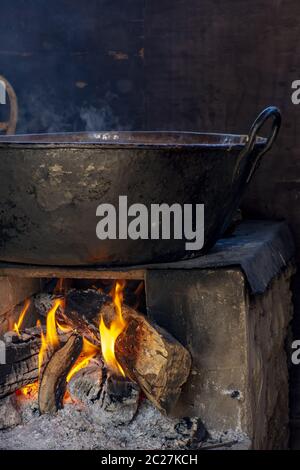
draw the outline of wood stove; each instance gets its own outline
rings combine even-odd
[[[262,449],[288,447],[288,369],[285,348],[288,326],[292,315],[290,281],[293,270],[293,243],[288,227],[282,222],[251,221],[240,224],[233,233],[220,240],[208,255],[180,262],[109,269],[98,267],[75,268],[20,265],[4,263],[0,264],[1,330],[5,354],[4,364],[0,365],[0,448],[100,448],[148,448],[173,449],[229,447]],[[95,324],[92,313],[105,309],[108,316],[112,315],[112,286],[115,294],[118,287],[125,288],[123,302],[119,303],[124,318],[132,322],[121,344],[114,343],[118,354],[118,371],[105,356],[103,347],[100,355],[97,349],[100,324]],[[38,364],[42,346],[49,335],[51,319],[48,313],[54,309],[59,347],[44,349],[43,364]],[[68,380],[69,371],[77,364],[83,349],[83,340],[90,357]],[[138,365],[136,359],[136,343],[142,353]],[[67,303],[63,307],[58,303],[66,299]],[[107,329],[112,317],[102,327]]]

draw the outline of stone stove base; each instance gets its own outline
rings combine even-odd
[[[231,448],[278,449],[287,448],[289,435],[288,370],[285,346],[292,309],[290,282],[294,269],[292,263],[293,247],[289,230],[284,223],[252,222],[241,225],[231,237],[221,240],[209,255],[194,260],[162,265],[142,266],[123,269],[82,268],[23,266],[4,264],[0,265],[0,292],[5,309],[0,310],[0,324],[3,334],[16,316],[16,305],[39,289],[41,279],[54,277],[77,278],[141,279],[145,281],[146,299],[148,316],[167,330],[190,350],[193,362],[191,375],[185,386],[171,421],[171,428],[184,417],[201,419],[210,436],[204,445],[218,448],[225,444]],[[50,431],[57,422],[69,429],[65,419],[69,416],[71,424],[77,411],[66,408],[52,419],[43,417],[23,423],[25,427],[6,430],[1,439],[1,447],[13,448],[14,439],[26,448],[25,428],[43,440],[43,429]],[[86,431],[80,429],[77,448],[95,448],[87,426]],[[120,448],[122,441],[108,441],[104,435],[100,444],[100,437],[94,429],[98,437],[98,448]],[[148,448],[165,446],[166,431],[160,442],[154,440],[144,444]],[[159,420],[154,411],[148,409],[153,421],[153,430]],[[71,448],[76,448],[76,437],[71,431],[69,442]],[[51,446],[64,448],[69,444],[53,440]],[[39,448],[38,439],[33,438],[29,448]],[[125,447],[130,448],[128,441]]]

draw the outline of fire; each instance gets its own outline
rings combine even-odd
[[[76,398],[72,395],[71,394],[68,388],[67,388],[63,399],[63,403],[64,405],[69,404],[73,404],[80,405],[83,403],[77,398]]]
[[[64,291],[64,283],[65,279],[63,278],[59,278],[53,291],[54,294],[62,294]]]
[[[30,306],[30,301],[31,300],[27,299],[19,317],[18,321],[14,325],[14,330],[20,337],[20,330],[24,320],[26,314]]]
[[[67,325],[63,325],[56,320],[56,312],[59,307],[64,307],[64,299],[57,299],[47,315],[46,326],[46,336],[41,330],[41,347],[39,353],[39,370],[40,372],[43,362],[45,353],[51,348],[56,349],[60,344],[59,337],[57,332],[57,328],[64,333],[72,333],[72,328]],[[83,338],[83,346],[81,354],[69,373],[66,380],[68,383],[74,375],[81,369],[87,366],[91,359],[97,355],[101,349],[90,342],[85,338]]]
[[[38,369],[40,375],[46,353],[50,350],[55,350],[60,346],[60,341],[57,329],[58,329],[64,333],[70,333],[74,330],[67,325],[60,324],[56,319],[56,313],[58,308],[60,307],[64,308],[64,301],[61,297],[60,299],[56,299],[52,307],[47,314],[46,323],[46,332],[45,334],[42,328],[41,323],[38,319],[37,324],[41,331],[41,345],[38,357]],[[66,380],[67,384],[75,374],[81,369],[87,366],[90,361],[101,352],[100,346],[96,346],[85,338],[83,338],[83,346],[81,354],[67,376]],[[38,393],[39,381],[23,387],[16,392],[18,396],[23,396],[27,398],[33,398]],[[30,304],[29,300],[25,306],[16,325],[16,331],[18,332]],[[68,391],[65,397],[65,401],[69,399],[74,402]]]
[[[38,383],[36,380],[36,382],[29,384],[23,387],[16,391],[16,395],[24,397],[28,399],[33,399],[37,397],[38,389]]]
[[[66,333],[66,334],[71,332],[72,330],[72,328],[67,325],[64,325],[60,324],[57,320],[56,322],[57,326],[61,332]]]
[[[41,332],[41,345],[38,356],[38,368],[39,374],[40,374],[43,363],[45,353],[47,349],[47,345],[44,333],[43,333],[40,321],[38,319],[37,324],[37,326],[40,328]]]
[[[49,311],[47,315],[46,326],[46,338],[47,344],[48,344],[54,348],[57,348],[59,345],[59,339],[56,327],[56,319],[55,317],[57,309],[64,306],[64,302],[63,299],[56,299],[53,306]]]
[[[60,343],[57,331],[56,324],[56,319],[55,317],[57,309],[64,306],[64,302],[63,299],[56,299],[53,306],[49,311],[47,315],[46,326],[46,336],[41,329],[41,347],[39,352],[38,361],[39,373],[43,364],[45,354],[49,348],[56,349]],[[40,326],[40,322],[38,322],[38,326]]]
[[[67,383],[70,382],[71,378],[80,370],[88,365],[92,358],[96,356],[100,351],[100,348],[96,346],[87,340],[88,339],[83,338],[83,346],[82,351],[78,359],[68,374],[66,379]]]
[[[109,327],[106,326],[103,318],[101,315],[99,330],[100,328],[101,347],[104,360],[109,369],[119,375],[126,376],[123,369],[117,360],[115,354],[115,344],[117,339],[122,332],[126,328],[126,323],[123,317],[122,310],[123,294],[123,290],[125,286],[125,281],[117,281],[114,288],[113,295],[113,300],[115,308],[115,316],[111,323]]]

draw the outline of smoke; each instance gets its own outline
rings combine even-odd
[[[114,130],[118,128],[118,119],[114,116],[110,107],[108,106],[98,109],[93,106],[88,107],[81,108],[80,117],[84,124],[84,130],[89,131]]]
[[[120,130],[130,130],[130,126],[123,127],[118,117],[114,112],[113,108],[114,94],[107,92],[103,98],[97,100],[97,105],[86,104],[82,105],[73,101],[67,101],[63,104],[56,94],[42,87],[37,87],[19,101],[19,117],[17,127],[17,133],[45,133],[68,132],[93,131]]]
[[[26,93],[27,90],[22,90],[18,97],[19,113],[17,127],[17,133],[41,133],[70,132],[75,130],[74,117],[76,114],[76,109],[74,105],[70,104],[66,106],[62,106],[60,101],[57,96],[46,87],[38,86]]]
[[[84,127],[83,130],[90,131],[116,130],[120,130],[121,126],[118,118],[113,111],[110,103],[115,97],[113,94],[108,92],[105,96],[104,99],[100,100],[98,107],[93,106],[95,105],[86,106],[82,107],[80,111],[80,117]]]
[[[144,125],[144,91],[142,84],[144,74],[142,25],[144,16],[143,2],[135,0],[125,7],[122,2],[102,2],[98,0],[90,0],[86,2],[63,0],[53,2],[28,0],[1,0],[0,39],[2,50],[0,57],[1,72],[14,88],[18,99],[19,109],[19,117],[17,125],[17,133],[35,133],[74,132],[98,130],[128,130],[140,128]],[[9,113],[9,105],[0,104],[0,121],[5,121]],[[0,82],[0,103],[4,97]],[[131,27],[123,28],[126,20]]]

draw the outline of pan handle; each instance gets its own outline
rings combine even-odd
[[[261,129],[266,123],[269,119],[273,120],[271,131],[269,136],[263,149],[259,153],[252,164],[252,167],[249,174],[247,179],[247,183],[249,182],[254,173],[257,168],[262,156],[270,150],[277,136],[281,126],[281,112],[277,107],[271,106],[263,110],[256,119],[253,124],[248,135],[248,141],[246,145],[245,151],[246,155],[250,155],[255,145],[258,134]]]
[[[0,122],[0,131],[4,131],[7,134],[15,134],[16,130],[16,127],[18,119],[18,103],[16,94],[12,86],[6,79],[6,78],[1,75],[0,76],[0,81],[4,83],[5,85],[6,92],[9,99],[10,108],[10,112],[9,121],[7,122]]]

